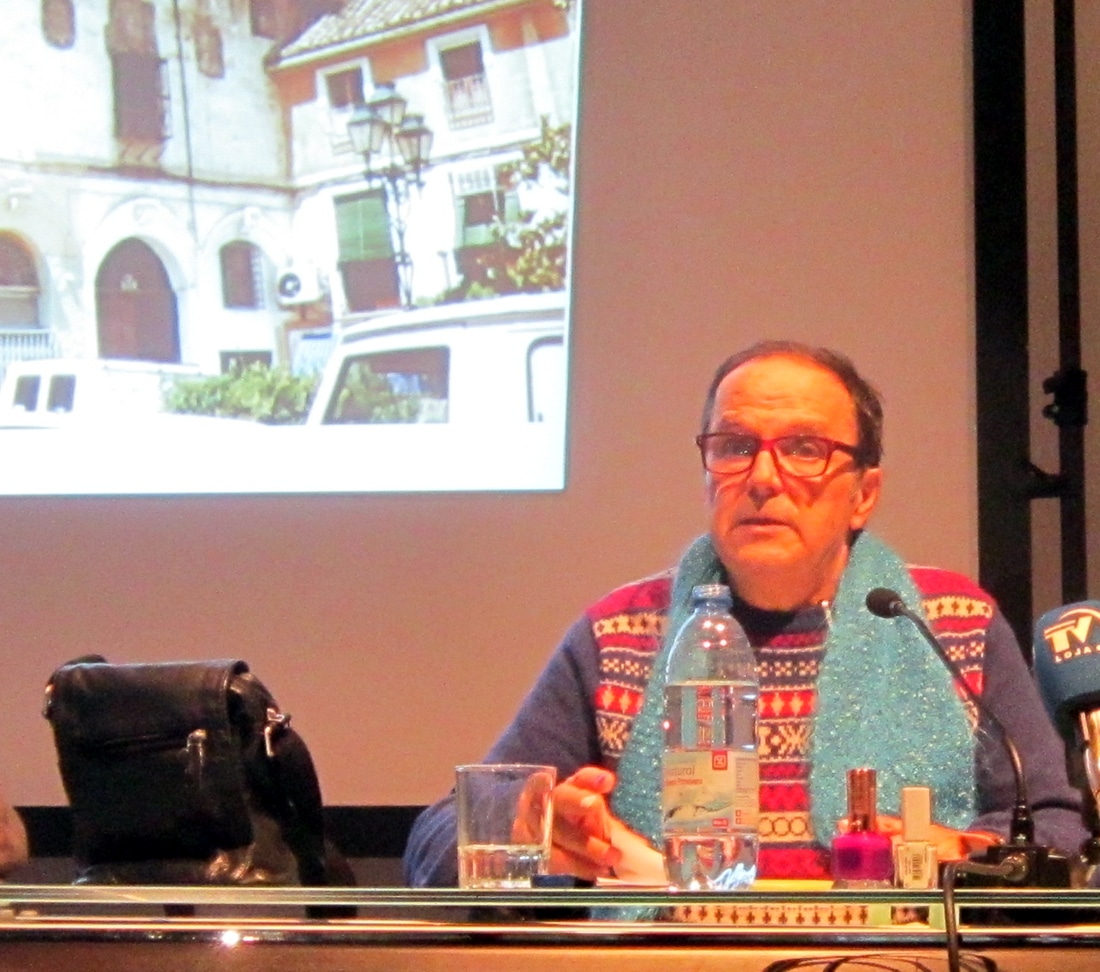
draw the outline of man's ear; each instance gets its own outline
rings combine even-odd
[[[882,472],[881,467],[875,466],[863,470],[854,488],[855,492],[854,503],[849,525],[850,530],[855,531],[861,530],[869,518],[878,500],[881,491],[882,479]]]

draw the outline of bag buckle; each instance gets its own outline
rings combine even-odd
[[[263,732],[265,751],[268,758],[275,758],[274,741],[274,735],[289,726],[291,716],[282,712],[276,708],[269,706],[266,710],[266,719]]]

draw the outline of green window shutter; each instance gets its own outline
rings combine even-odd
[[[335,199],[335,209],[340,260],[347,261],[381,259],[392,257],[394,253],[388,213],[383,190],[377,190]]]
[[[505,223],[516,223],[520,221],[521,209],[519,197],[518,193],[513,190],[507,190],[503,192],[503,214],[502,218]]]
[[[455,196],[455,221],[456,233],[455,246],[460,247],[466,244],[465,233],[466,228],[465,224],[466,218],[466,199],[462,196]]]
[[[459,224],[460,246],[483,246],[495,242],[493,229],[495,221],[500,214],[500,193],[484,191],[461,197],[458,213],[460,220]]]
[[[466,227],[463,241],[463,245],[470,246],[488,245],[494,241],[493,226],[487,224]]]

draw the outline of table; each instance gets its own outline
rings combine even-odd
[[[577,972],[589,968],[607,972],[754,970],[773,972],[825,970],[828,957],[848,956],[837,971],[948,969],[946,934],[935,915],[943,900],[938,892],[838,891],[819,893],[742,892],[724,895],[600,889],[476,892],[456,890],[163,887],[0,885],[0,972],[157,970],[194,972],[215,970],[417,972],[455,969],[482,972]],[[1090,962],[1100,942],[1100,892],[1077,890],[960,889],[957,893],[964,970],[1076,969]],[[583,917],[593,908],[660,909],[655,919],[627,920]],[[664,920],[672,907],[708,912],[707,922]],[[927,917],[929,921],[898,923],[901,915]],[[714,909],[722,910],[721,924],[714,921]]]

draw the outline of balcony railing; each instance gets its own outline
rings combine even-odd
[[[17,362],[58,357],[59,351],[55,334],[51,331],[40,328],[20,328],[0,327],[0,381],[2,381],[8,365]]]
[[[486,74],[476,74],[445,82],[444,97],[449,125],[453,129],[462,129],[493,121],[493,109]]]

